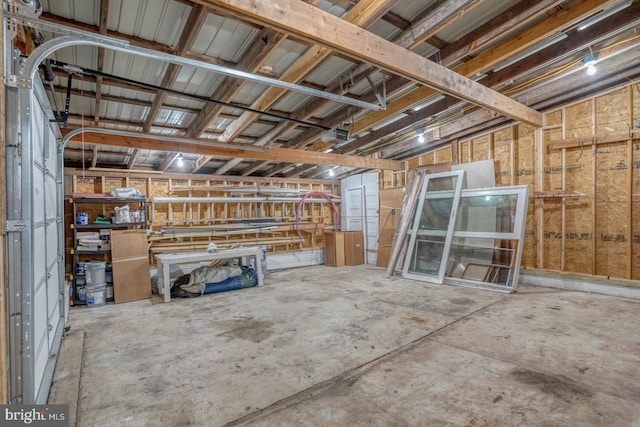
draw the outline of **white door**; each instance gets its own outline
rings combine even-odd
[[[363,231],[365,250],[365,263],[370,264],[375,264],[377,253],[378,227],[378,173],[356,175],[341,180],[342,214],[343,231]]]

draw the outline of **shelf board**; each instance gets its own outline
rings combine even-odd
[[[146,198],[117,198],[75,198],[69,199],[71,203],[80,204],[100,204],[123,203],[145,203],[147,202]]]
[[[103,254],[110,254],[111,252],[111,250],[94,250],[96,251],[88,250],[77,250],[76,248],[75,255],[84,255]]]
[[[133,223],[99,224],[91,223],[93,224],[72,224],[72,228],[81,229],[103,229],[122,228],[138,226],[145,226],[147,222],[133,222]]]

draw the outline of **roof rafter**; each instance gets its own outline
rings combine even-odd
[[[532,109],[425,58],[323,11],[299,1],[289,0],[282,0],[276,8],[272,3],[254,2],[250,5],[241,0],[219,0],[214,3],[203,0],[194,0],[200,4],[245,18],[255,22],[270,26],[339,51],[359,61],[370,63],[390,72],[418,82],[484,107],[516,120],[536,126],[543,126],[542,114]],[[287,10],[287,14],[282,14],[280,10]]]

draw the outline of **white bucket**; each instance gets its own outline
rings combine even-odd
[[[111,283],[107,283],[106,287],[105,296],[107,302],[113,302],[114,300],[114,293],[113,284]]]
[[[102,285],[106,283],[106,273],[105,275],[106,262],[92,261],[85,263],[85,269],[86,285],[91,286]]]
[[[103,283],[102,285],[98,285],[92,286],[89,285],[85,286],[85,289],[87,306],[91,308],[102,306],[104,306],[106,302],[106,297],[105,295],[106,287]]]

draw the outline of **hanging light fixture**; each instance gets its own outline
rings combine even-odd
[[[329,170],[329,176],[333,177],[334,175],[335,177],[335,169],[332,165]]]
[[[597,71],[597,69],[595,65],[597,61],[597,60],[596,56],[592,53],[585,57],[583,61],[583,65],[587,68],[587,74],[590,76],[595,75]]]
[[[179,153],[176,159],[177,159],[177,163],[176,163],[178,167],[183,167],[184,165],[183,154],[181,153]]]
[[[418,136],[418,143],[422,144],[423,143],[425,142],[424,133],[424,129],[418,129],[417,128],[416,133]]]

